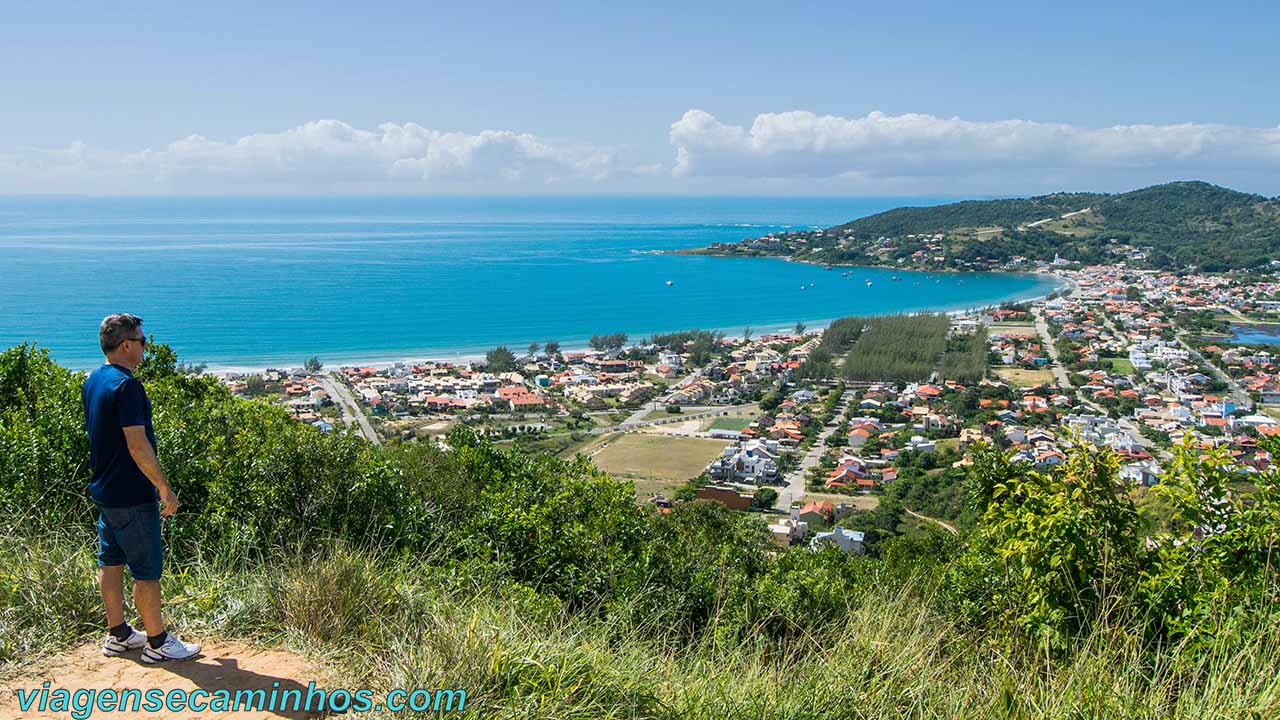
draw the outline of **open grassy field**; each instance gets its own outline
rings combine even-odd
[[[735,416],[728,416],[716,417],[703,422],[702,431],[709,431],[714,429],[740,431],[752,421],[754,417],[741,415]]]
[[[1055,380],[1052,371],[1045,369],[1030,369],[1006,367],[994,369],[995,374],[1007,382],[1022,387],[1029,387],[1045,383],[1051,383]]]
[[[936,441],[937,449],[940,451],[948,449],[959,450],[961,442],[959,438],[944,438]]]
[[[661,494],[671,499],[675,492],[683,483],[661,478],[650,479],[649,478],[627,478],[634,484],[637,501],[642,502],[649,500],[654,494]]]
[[[1132,374],[1134,371],[1134,367],[1131,361],[1126,358],[1104,358],[1102,362],[1111,363],[1112,371],[1116,373],[1127,374]]]
[[[642,434],[625,434],[618,437],[593,456],[593,460],[597,466],[613,475],[635,479],[662,480],[677,484],[700,474],[708,462],[720,454],[726,445],[725,440],[717,440]]]

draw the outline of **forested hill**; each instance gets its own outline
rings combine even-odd
[[[965,201],[937,206],[915,207],[902,207],[866,217],[832,228],[838,231],[849,230],[861,235],[888,236],[945,233],[959,228],[1014,227],[1082,209],[1100,201],[1107,196],[1094,193],[1059,193],[1040,197]]]
[[[1124,260],[1132,264],[1171,269],[1193,266],[1208,271],[1255,267],[1280,258],[1280,200],[1233,190],[1198,181],[1165,184],[1119,194],[1087,193],[1060,193],[1030,198],[968,201],[930,207],[902,207],[823,230],[780,234],[714,246],[707,251],[720,254],[781,254],[815,262],[881,264],[924,268],[979,269],[1061,259],[1090,263]]]

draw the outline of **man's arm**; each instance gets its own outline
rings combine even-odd
[[[158,459],[142,425],[131,425],[123,428],[129,452],[135,463],[158,491],[161,504],[161,515],[168,516],[175,513],[179,504],[177,496],[172,490],[159,464]]]

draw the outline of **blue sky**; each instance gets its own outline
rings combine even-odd
[[[1274,38],[1280,15],[1276,3],[729,3],[691,7],[688,3],[189,3],[65,4],[53,2],[7,6],[0,36],[6,62],[0,63],[0,192],[555,192],[977,194],[1125,188],[1162,180],[1199,177],[1270,195],[1280,194],[1280,50]]]

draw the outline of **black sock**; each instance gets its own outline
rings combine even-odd
[[[122,622],[122,623],[113,627],[109,628],[109,634],[119,641],[125,641],[132,635],[133,629],[131,625],[127,622]]]
[[[167,639],[167,631],[163,631],[159,634],[154,636],[148,636],[148,644],[153,649],[160,647]]]

